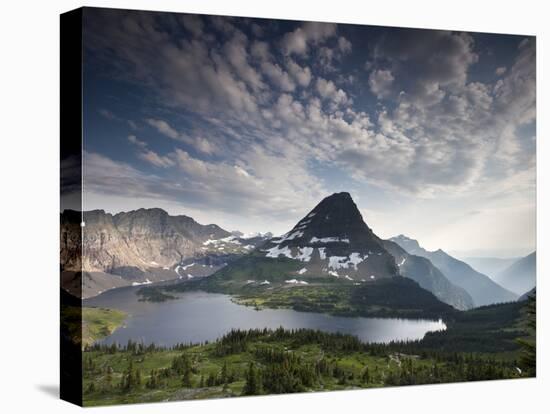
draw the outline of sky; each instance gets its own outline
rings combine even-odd
[[[144,207],[162,207],[171,214],[185,214],[204,224],[215,223],[230,231],[285,233],[325,196],[341,191],[350,192],[368,225],[382,238],[403,234],[418,239],[425,248],[448,250],[464,256],[522,256],[536,248],[535,149],[536,145],[535,38],[527,36],[457,32],[324,23],[129,11],[87,8],[84,14],[84,209],[102,209],[114,213]]]

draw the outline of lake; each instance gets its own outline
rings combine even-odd
[[[258,310],[233,303],[229,295],[200,292],[188,292],[181,294],[178,299],[159,303],[147,302],[140,302],[136,293],[139,287],[126,287],[111,290],[83,302],[84,306],[92,306],[119,309],[130,314],[125,324],[100,342],[107,344],[115,343],[126,344],[129,339],[147,344],[154,343],[158,345],[169,346],[181,343],[212,341],[220,337],[232,329],[270,328],[275,329],[281,326],[287,329],[308,328],[331,332],[339,332],[353,335],[365,342],[387,343],[393,340],[413,340],[423,338],[427,332],[447,329],[442,321],[387,318],[341,317],[317,313],[298,312],[288,309],[268,309]]]

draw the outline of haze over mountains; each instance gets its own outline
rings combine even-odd
[[[513,263],[519,259],[516,257],[511,258],[489,257],[465,257],[460,259],[470,265],[474,269],[479,272],[488,276],[492,279],[500,272],[507,268]]]
[[[432,263],[454,284],[463,288],[470,294],[473,299],[475,306],[481,306],[496,303],[512,301],[517,299],[517,295],[507,290],[493,281],[487,276],[474,270],[471,266],[449,255],[441,249],[431,252],[426,250],[419,245],[418,241],[402,235],[390,239],[398,244],[411,254],[424,257]]]
[[[495,275],[495,280],[503,286],[518,294],[522,295],[531,290],[536,286],[536,251],[524,257],[519,259],[502,271]]]

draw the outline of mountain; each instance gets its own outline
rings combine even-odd
[[[82,296],[89,297],[111,288],[130,285],[147,284],[161,280],[180,279],[207,276],[225,265],[236,257],[253,250],[256,246],[265,242],[265,238],[259,237],[247,239],[237,237],[214,224],[202,225],[190,217],[182,215],[172,216],[162,209],[154,208],[123,212],[113,215],[102,210],[87,211],[83,213],[84,227],[80,228],[80,213],[66,209],[61,215],[61,262],[63,286],[71,293],[77,294],[82,283]],[[78,272],[83,271],[82,278]]]
[[[467,291],[474,301],[475,306],[480,306],[496,303],[512,301],[517,300],[517,295],[507,290],[492,280],[487,276],[476,271],[469,265],[449,255],[441,249],[434,251],[428,251],[421,247],[417,241],[402,235],[389,239],[398,244],[409,253],[414,255],[423,257],[431,261],[446,277],[451,283],[462,288]]]
[[[312,273],[321,274],[349,280],[374,280],[396,276],[398,269],[392,256],[385,250],[381,241],[366,224],[349,193],[336,193],[324,199],[287,233],[279,238],[272,238],[262,248],[265,257],[275,258],[281,256],[298,260],[304,263],[299,273],[305,276]]]
[[[508,267],[519,258],[508,258],[486,257],[467,257],[460,259],[469,265],[474,269],[479,272],[488,276],[494,280],[495,275],[502,271]]]
[[[395,258],[396,250],[400,259],[409,255],[394,243],[384,241],[374,234],[365,222],[349,193],[335,193],[324,199],[288,232],[280,237],[273,238],[247,256],[241,258],[212,276],[212,284],[234,293],[245,287],[250,288],[263,286],[271,289],[286,285],[324,285],[328,283],[345,284],[352,286],[362,286],[366,289],[380,281],[393,280],[402,276],[408,276],[435,295],[438,299],[459,309],[465,309],[472,306],[472,300],[464,290],[452,285],[429,261],[418,257],[410,257],[410,263],[405,266],[406,272],[401,273]],[[383,289],[391,289],[391,283],[385,283]],[[413,282],[411,290],[418,289],[418,285]]]
[[[536,284],[536,251],[520,259],[515,262],[510,266],[495,276],[495,280],[503,286],[512,291],[520,295],[533,288]]]
[[[466,290],[451,283],[440,270],[431,263],[431,261],[423,257],[410,254],[398,244],[389,240],[384,240],[384,246],[394,257],[402,276],[415,280],[422,287],[431,292],[442,301],[449,304],[460,310],[466,310],[474,307],[474,302],[471,296]]]
[[[528,300],[530,296],[536,295],[536,286],[529,291],[525,293],[518,298],[518,301],[524,301]]]

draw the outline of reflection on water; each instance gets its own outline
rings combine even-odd
[[[234,304],[228,295],[199,292],[182,293],[179,299],[159,303],[139,302],[135,286],[111,290],[101,295],[84,301],[84,306],[94,306],[121,309],[130,315],[123,326],[101,342],[109,344],[114,343],[125,344],[129,339],[166,346],[181,343],[211,341],[218,338],[232,329],[271,328],[275,329],[281,326],[287,329],[306,328],[334,332],[338,332],[355,335],[365,342],[389,342],[393,340],[422,339],[426,332],[447,329],[443,321],[353,317],[337,317],[324,314],[299,312],[288,309],[266,309],[258,311],[250,307]]]

